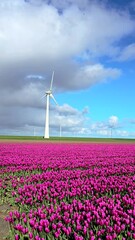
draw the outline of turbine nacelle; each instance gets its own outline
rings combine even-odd
[[[53,91],[49,90],[44,93],[47,95],[51,95],[53,93],[51,92]]]

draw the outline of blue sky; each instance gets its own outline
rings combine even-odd
[[[70,0],[13,0],[1,0],[0,5],[0,47],[1,51],[0,62],[0,134],[29,135],[44,135],[45,111],[45,99],[41,98],[49,88],[52,72],[55,71],[53,89],[53,93],[59,105],[57,107],[51,100],[50,107],[50,135],[59,135],[60,124],[62,131],[62,136],[106,137],[110,137],[112,132],[112,137],[120,137],[135,138],[135,112],[134,108],[135,100],[135,7],[135,1],[118,1]]]

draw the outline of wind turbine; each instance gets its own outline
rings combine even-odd
[[[49,137],[49,104],[50,96],[54,101],[56,103],[57,105],[57,103],[53,95],[52,94],[52,88],[54,76],[54,72],[53,70],[52,77],[50,87],[50,89],[46,91],[44,96],[42,97],[46,96],[46,112],[45,123],[45,127],[44,138],[48,139]]]

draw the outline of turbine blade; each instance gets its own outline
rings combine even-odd
[[[58,104],[56,100],[52,94],[50,94],[50,97],[53,99],[56,104],[57,106]]]
[[[43,99],[46,95],[46,94],[42,96],[41,99]]]
[[[54,72],[53,70],[52,77],[50,87],[50,91],[52,91],[52,88],[54,76]]]

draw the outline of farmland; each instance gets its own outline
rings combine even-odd
[[[50,240],[67,240],[84,240],[101,240],[103,239],[110,240],[114,239],[127,240],[135,239],[135,144],[119,143],[120,144],[109,143],[72,143],[48,142],[47,144],[42,142],[36,142],[28,143],[24,141],[23,143],[19,142],[0,142],[0,206],[6,203],[10,204],[12,211],[7,213],[6,220],[10,226],[10,231],[8,239],[15,240],[21,239]]]

